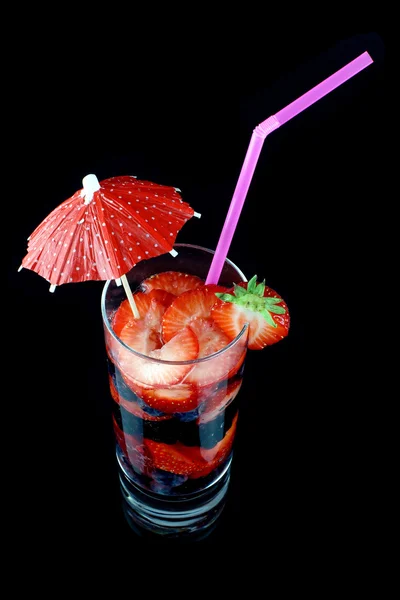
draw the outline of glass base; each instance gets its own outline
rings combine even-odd
[[[229,486],[231,459],[224,470],[213,484],[200,492],[182,497],[175,497],[165,498],[146,492],[135,484],[124,471],[119,460],[119,475],[125,518],[132,529],[139,535],[145,537],[153,536],[192,541],[198,541],[205,538],[215,527],[224,507],[227,490]]]

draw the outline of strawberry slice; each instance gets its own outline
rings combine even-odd
[[[244,362],[246,354],[247,344],[247,336],[245,333],[236,343],[222,351],[221,353],[199,362],[194,365],[193,369],[189,372],[184,381],[186,383],[190,383],[202,388],[218,383],[225,379],[230,379],[240,369]],[[218,350],[226,347],[226,339],[216,335],[216,344],[224,344]],[[197,319],[190,324],[191,329],[196,327]],[[201,396],[205,395],[204,390],[200,391],[199,403],[201,400]],[[212,342],[211,340],[208,348],[212,348]]]
[[[167,308],[171,303],[174,300],[175,296],[174,294],[169,292],[162,289],[152,289],[151,291],[146,294],[145,295],[151,299],[155,299],[162,304]]]
[[[169,342],[160,348],[155,347],[157,340],[147,327],[144,321],[138,320],[136,326],[137,331],[131,332],[136,328],[127,326],[121,332],[121,339],[128,345],[139,352],[160,361],[190,361],[197,358],[199,348],[197,338],[191,329],[187,327],[178,332]],[[119,351],[118,363],[124,379],[129,385],[132,379],[133,386],[142,385],[144,390],[149,386],[165,387],[179,383],[192,368],[191,364],[172,365],[167,362],[158,362],[137,356],[125,349]]]
[[[114,383],[113,379],[110,374],[108,377],[108,378],[111,396],[115,402],[119,403],[119,395]]]
[[[228,337],[211,318],[205,319],[207,318],[198,317],[190,322],[190,327],[197,337],[199,344],[199,350],[198,359],[215,353],[229,344],[230,340]]]
[[[238,414],[237,412],[230,428],[226,433],[223,439],[210,449],[206,449],[200,448],[200,453],[202,457],[208,464],[201,470],[196,470],[189,474],[189,479],[196,479],[207,475],[224,462],[224,461],[228,456],[232,449],[237,428]]]
[[[161,338],[162,320],[166,307],[156,299],[152,298],[150,302],[150,305],[145,315],[144,319],[147,327],[151,330],[156,332],[159,336],[161,343]]]
[[[111,395],[114,401],[124,408],[127,411],[135,416],[144,420],[157,422],[171,419],[171,415],[152,415],[147,412],[140,406],[138,402],[130,400],[129,401],[119,395],[113,380],[111,376],[109,376],[109,383]]]
[[[129,304],[129,302],[126,298],[120,305],[114,315],[112,321],[112,328],[116,335],[119,336],[123,328],[127,325],[131,325],[135,319]],[[139,294],[135,295],[139,297]]]
[[[161,336],[161,330],[162,318],[165,311],[165,306],[154,297],[149,296],[145,303],[147,307],[143,318],[136,319],[134,318],[128,320],[119,333],[120,339],[127,345],[142,354],[150,355],[150,352],[161,347],[162,343]],[[118,327],[122,324],[122,319],[126,316],[127,312],[124,308],[121,312]],[[121,350],[119,353],[125,356],[127,354],[126,350]]]
[[[127,373],[120,371],[124,382],[129,389],[137,396],[144,401],[144,397],[146,390],[150,390],[153,389],[151,385],[148,385],[142,382],[137,380],[131,373]],[[140,372],[136,375],[140,377]]]
[[[216,296],[216,292],[227,292],[226,288],[214,285],[210,286],[201,285],[202,287],[184,292],[175,299],[165,311],[162,322],[162,333],[164,341],[168,342],[180,329],[191,324],[194,319],[199,318],[208,319],[211,315],[211,309],[218,300]]]
[[[199,448],[189,448],[180,443],[172,444],[166,444],[147,439],[145,439],[144,443],[147,450],[155,467],[174,474],[183,475],[189,475],[203,470],[208,465],[202,458],[200,454]]]
[[[152,464],[157,468],[168,472],[180,475],[186,475],[193,479],[205,476],[210,473],[224,461],[231,451],[235,435],[238,415],[236,414],[229,429],[222,440],[210,449],[204,449],[197,447],[189,447],[184,445],[179,442],[175,444],[166,444],[147,439],[144,440],[144,445]]]
[[[231,404],[236,397],[241,387],[242,381],[237,379],[227,386],[224,385],[217,389],[214,394],[210,395],[209,399],[200,407],[198,422],[199,424],[206,423],[214,419]]]
[[[212,308],[212,318],[232,341],[240,332],[245,324],[249,322],[249,349],[258,350],[278,342],[288,335],[290,323],[288,307],[281,297],[273,290],[267,287],[264,282],[257,284],[256,275],[246,284],[235,285],[232,293],[223,294],[217,293],[217,297],[221,300]]]
[[[149,293],[139,292],[133,295],[141,319],[144,318],[149,310],[151,305],[151,300],[154,299],[164,307],[164,311],[171,303],[175,297],[174,295],[160,289],[153,289]],[[112,322],[112,327],[117,336],[119,336],[123,328],[127,325],[131,325],[135,320],[127,298],[120,305],[114,315]]]
[[[242,344],[237,344],[225,351],[220,355],[196,364],[188,374],[184,381],[195,385],[201,388],[205,386],[209,386],[213,383],[218,383],[225,379],[229,379],[235,375],[243,365],[246,354],[245,342],[247,338],[244,338]]]
[[[143,388],[142,392],[144,401],[152,408],[169,414],[177,412],[181,413],[191,411],[197,407],[197,391],[195,386],[184,383],[168,387],[169,388]]]
[[[244,359],[245,352],[244,339],[234,347],[228,349],[220,355],[210,358],[210,360],[197,363],[189,373],[185,379],[185,383],[190,383],[200,387],[207,386],[220,381],[225,378],[227,379],[233,375],[240,367]],[[231,342],[227,335],[210,319],[199,317],[190,322],[190,327],[195,333],[199,343],[199,358],[203,358],[211,355],[226,347]]]
[[[121,398],[119,403],[125,410],[129,412],[135,416],[144,420],[158,422],[171,419],[171,415],[167,415],[155,416],[151,415],[141,408],[137,402],[130,402],[124,399],[125,398]]]
[[[166,271],[152,276],[142,282],[141,287],[145,292],[149,292],[150,290],[159,289],[178,296],[184,292],[194,289],[204,284],[203,280],[196,276],[174,271]]]
[[[140,353],[148,356],[152,351],[161,347],[161,340],[158,332],[150,326],[149,322],[154,325],[152,315],[151,317],[142,319],[135,319],[121,330],[119,337],[126,345]],[[129,357],[132,355],[126,350],[121,347],[119,354],[124,363],[129,362]]]

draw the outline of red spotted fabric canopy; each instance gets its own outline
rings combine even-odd
[[[200,216],[183,200],[176,188],[139,180],[132,176],[113,177],[99,182],[94,175],[89,175],[83,179],[84,187],[50,213],[29,237],[28,250],[20,266],[34,271],[50,282],[52,287],[71,282],[118,279],[142,260],[173,251],[173,245],[181,228],[193,216]]]

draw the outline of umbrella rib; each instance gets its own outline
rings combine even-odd
[[[80,218],[73,230],[73,234],[71,238],[67,247],[67,251],[65,252],[64,259],[57,275],[57,280],[56,285],[58,285],[60,280],[61,274],[65,269],[65,265],[67,264],[68,260],[71,262],[73,261],[73,248],[77,249],[76,248],[75,240],[78,236],[77,234],[81,235],[81,227],[78,233],[78,227],[81,223],[80,224],[81,219]],[[76,218],[76,215],[73,217]],[[81,215],[78,216],[81,217]]]
[[[132,220],[143,230],[144,234],[150,236],[150,234],[155,241],[164,249],[169,252],[173,248],[173,244],[172,244],[163,236],[159,232],[155,231],[150,233],[150,229],[149,231],[148,225],[144,219],[138,215],[134,215],[130,213],[132,217]]]
[[[110,244],[111,249],[112,248],[114,243],[112,237],[112,233],[109,228],[109,224],[107,219],[104,219],[104,222],[101,227],[104,228],[104,232],[107,234],[106,236],[103,234],[104,239],[106,243]],[[114,268],[120,268],[120,264],[119,266],[118,263],[114,258],[115,258],[112,252],[110,252],[108,257],[112,263],[112,265]],[[117,279],[120,277],[115,277],[113,273],[111,279]]]

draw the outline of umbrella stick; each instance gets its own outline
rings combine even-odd
[[[122,284],[126,293],[128,300],[134,316],[136,319],[140,318],[140,315],[136,306],[130,287],[126,277],[126,275],[122,275],[121,278]]]

